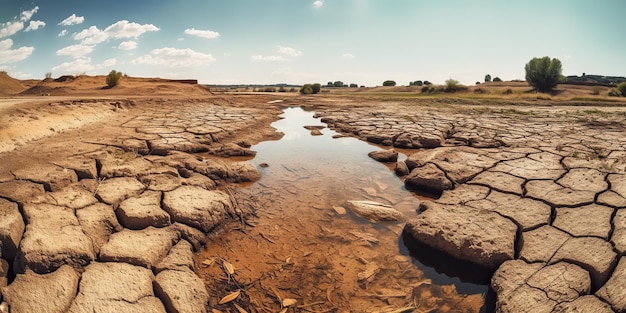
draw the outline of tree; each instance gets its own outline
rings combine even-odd
[[[461,89],[462,85],[460,85],[459,81],[451,78],[445,81],[446,85],[445,92],[455,92]]]
[[[486,74],[484,80],[486,82],[490,82],[491,80],[491,76],[490,74]]]
[[[333,84],[334,87],[343,87],[344,85],[345,84],[341,81],[335,81]]]
[[[313,89],[311,84],[306,84],[301,87],[300,92],[302,94],[313,94]]]
[[[500,78],[496,76],[497,77],[494,77],[492,81],[495,82],[502,82],[502,78],[501,80]]]
[[[562,74],[562,65],[560,60],[556,58],[551,59],[547,56],[540,58],[534,58],[527,63],[525,67],[527,82],[539,92],[550,92],[556,87]]]
[[[621,82],[617,87],[618,92],[624,97],[626,97],[626,82]]]
[[[312,84],[311,86],[313,93],[314,94],[315,94],[319,93],[321,89],[321,85],[318,83],[314,83],[316,84]]]
[[[422,83],[425,85],[432,85],[432,83],[427,80],[426,80]]]
[[[117,72],[116,70],[112,70],[107,76],[106,81],[107,86],[110,88],[111,88],[117,85],[122,77],[123,73],[121,72]]]
[[[352,88],[356,88],[359,86],[355,83],[350,83],[349,87]]]
[[[423,84],[424,83],[420,80],[418,80],[414,82],[414,85],[418,86],[422,86]]]
[[[392,80],[387,80],[383,82],[383,86],[395,86],[396,84],[396,82]]]
[[[334,86],[333,82],[328,81],[330,82],[327,83],[327,87],[334,87]]]

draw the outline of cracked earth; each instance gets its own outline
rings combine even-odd
[[[249,145],[277,136],[269,125],[281,111],[278,105],[303,105],[312,109],[331,129],[378,145],[383,149],[402,149],[411,153],[395,167],[408,189],[439,196],[421,204],[417,213],[407,217],[404,234],[453,258],[464,260],[494,272],[490,284],[497,296],[496,307],[500,312],[620,312],[626,310],[626,258],[626,109],[617,107],[559,105],[551,103],[496,104],[444,99],[394,101],[324,97],[299,97],[274,105],[264,96],[251,99],[225,96],[194,100],[185,99],[101,100],[46,103],[46,109],[35,107],[6,115],[18,121],[42,121],[43,128],[34,136],[25,136],[16,125],[3,122],[2,130],[23,141],[5,140],[0,158],[0,219],[2,310],[13,312],[207,312],[219,301],[207,291],[193,256],[229,221],[243,221],[248,213],[241,207],[234,183],[257,181],[261,172],[247,161],[223,161],[215,157],[254,155]],[[64,129],[46,124],[56,108],[89,117]],[[307,311],[304,307],[285,307],[290,310]],[[349,306],[335,310],[349,312]]]

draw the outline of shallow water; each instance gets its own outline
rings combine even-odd
[[[297,107],[285,109],[281,119],[271,125],[284,135],[280,140],[263,142],[251,148],[258,153],[250,162],[258,166],[262,174],[261,179],[237,192],[237,197],[254,206],[259,219],[243,233],[231,232],[220,235],[200,258],[227,261],[239,269],[236,273],[239,284],[247,286],[243,303],[251,310],[277,312],[276,299],[295,298],[303,310],[347,312],[381,311],[412,307],[422,310],[469,312],[485,311],[483,297],[488,291],[486,275],[467,275],[465,265],[452,262],[432,251],[415,246],[409,251],[402,235],[403,222],[374,223],[342,210],[341,206],[348,200],[370,200],[392,205],[408,219],[415,217],[421,198],[405,189],[402,181],[394,175],[392,166],[380,163],[368,157],[368,153],[381,148],[351,137],[333,138],[337,133],[327,128],[321,130],[322,135],[313,136],[304,126],[325,126],[309,112]],[[211,288],[221,296],[233,285],[225,283],[220,267],[204,268],[203,274],[206,281],[218,280]]]

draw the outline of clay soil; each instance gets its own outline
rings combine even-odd
[[[204,280],[210,295],[209,307],[218,312],[478,312],[485,302],[483,294],[464,295],[458,293],[453,285],[434,285],[408,256],[398,252],[398,240],[402,233],[402,223],[375,225],[334,208],[332,203],[318,200],[327,196],[324,186],[285,186],[284,190],[269,190],[260,185],[233,185],[221,186],[231,191],[239,207],[247,214],[241,219],[230,222],[210,238],[205,250],[195,253],[197,274]],[[425,100],[389,95],[356,95],[331,93],[305,97],[294,93],[250,94],[214,94],[200,86],[169,82],[156,79],[130,79],[114,89],[102,89],[104,77],[80,77],[72,82],[49,82],[45,84],[13,84],[0,101],[0,181],[8,180],[13,170],[30,166],[39,162],[55,162],[82,150],[87,142],[92,150],[94,141],[113,141],[120,133],[120,125],[150,112],[192,112],[194,104],[206,103],[227,109],[234,108],[268,109],[255,111],[254,131],[243,127],[235,129],[219,140],[223,142],[245,142],[253,144],[280,137],[269,124],[278,118],[281,107],[295,105],[332,112],[378,112],[380,107],[399,116],[409,116],[413,110],[434,110],[441,114],[487,114],[525,117],[532,114],[573,116],[590,120],[612,114],[623,114],[622,109],[596,102],[584,103],[584,109],[566,102],[505,100],[498,102],[491,98],[483,105],[480,100],[460,101],[453,99]],[[386,234],[393,241],[377,242],[366,235],[374,231]],[[219,306],[218,301],[234,292],[242,292],[238,299]],[[299,197],[299,188],[313,188],[312,198]],[[308,207],[307,214],[291,208]]]

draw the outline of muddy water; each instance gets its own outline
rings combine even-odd
[[[484,312],[484,298],[487,288],[481,278],[469,278],[473,283],[464,278],[451,276],[459,273],[464,276],[464,266],[451,263],[428,250],[408,250],[402,237],[403,222],[374,223],[354,215],[341,206],[348,200],[370,200],[392,205],[409,219],[415,215],[421,199],[404,189],[402,181],[394,175],[391,168],[369,158],[366,153],[379,148],[353,138],[332,138],[337,133],[324,127],[315,137],[305,126],[325,126],[314,115],[299,108],[288,108],[273,126],[285,135],[281,140],[264,142],[252,147],[258,154],[251,161],[261,169],[262,178],[256,183],[240,188],[235,192],[240,206],[253,209],[257,216],[246,223],[232,225],[237,231],[226,232],[215,237],[208,245],[206,251],[198,255],[199,272],[214,297],[211,304],[216,310],[238,312],[240,308],[249,312],[321,312]],[[235,300],[219,305],[219,300],[238,291],[242,292]]]

